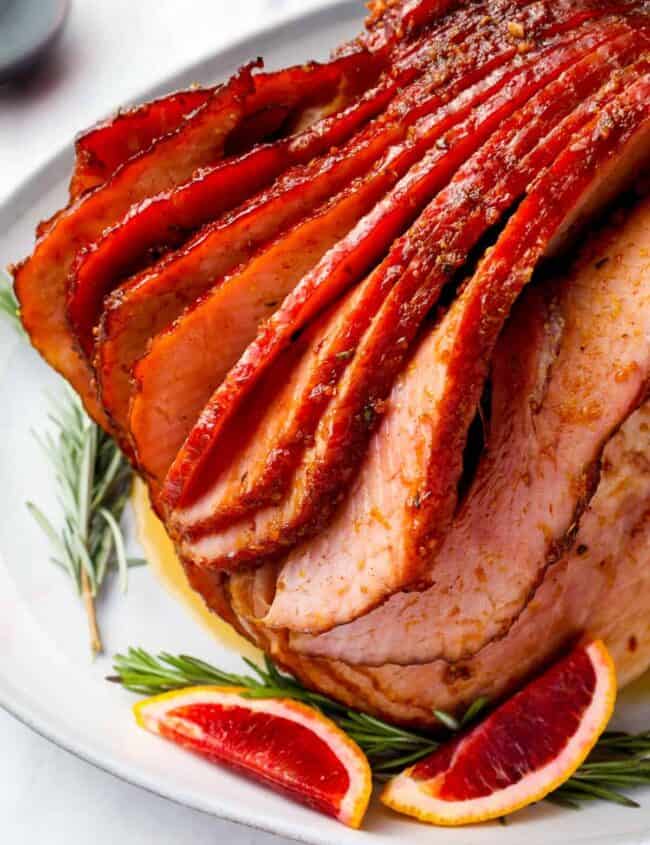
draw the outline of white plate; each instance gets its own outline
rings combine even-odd
[[[184,804],[306,842],[333,845],[366,841],[378,844],[403,841],[487,845],[492,843],[537,845],[555,843],[641,843],[650,841],[650,789],[638,792],[644,807],[638,811],[598,803],[576,813],[541,804],[515,816],[506,828],[493,824],[457,831],[435,830],[401,819],[374,805],[363,832],[354,832],[235,775],[212,766],[136,729],[130,711],[133,696],[103,681],[111,666],[108,659],[89,662],[82,612],[67,580],[48,562],[49,546],[26,512],[25,501],[34,497],[46,511],[56,508],[51,477],[29,431],[46,426],[47,391],[60,391],[60,382],[32,350],[5,325],[0,325],[0,696],[0,703],[28,725],[68,750],[129,781]],[[134,571],[126,600],[112,590],[99,608],[108,653],[139,644],[151,650],[194,653],[229,669],[240,666],[240,657],[214,641],[145,569]],[[353,0],[310,14],[291,23],[262,32],[164,82],[153,91],[143,91],[141,99],[198,81],[208,82],[225,77],[253,55],[264,55],[270,67],[292,64],[308,58],[324,58],[329,47],[357,32],[363,15],[360,2]],[[31,248],[35,223],[63,204],[73,156],[70,146],[34,175],[0,209],[0,266],[24,256]],[[650,725],[650,692],[639,683],[620,708],[622,725],[639,730]]]

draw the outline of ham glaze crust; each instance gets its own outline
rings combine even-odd
[[[12,268],[23,323],[37,351],[77,389],[90,415],[113,435],[149,487],[151,499],[176,546],[190,583],[210,608],[313,689],[400,724],[433,726],[435,708],[459,712],[478,696],[503,697],[584,632],[605,639],[624,684],[650,665],[650,42],[650,5],[640,0],[376,0],[360,36],[333,49],[330,60],[267,72],[257,59],[223,83],[174,93],[121,112],[78,136],[68,204],[38,226],[34,253]]]

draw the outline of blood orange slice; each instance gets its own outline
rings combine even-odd
[[[358,828],[367,808],[372,784],[370,767],[361,749],[331,721],[312,708],[290,699],[253,699],[242,697],[240,689],[205,686],[174,691],[138,702],[134,707],[137,722],[142,727],[201,755],[212,761],[222,763],[264,783],[298,801],[336,818],[350,827]]]
[[[497,709],[482,723],[443,745],[432,754],[394,778],[387,785],[380,799],[394,810],[437,825],[456,826],[500,817],[543,798],[571,776],[584,760],[605,728],[612,712],[616,695],[616,677],[612,659],[601,640],[579,646]]]

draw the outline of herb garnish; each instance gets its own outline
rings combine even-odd
[[[52,544],[54,552],[51,560],[69,574],[83,600],[88,620],[91,650],[94,655],[102,652],[103,648],[96,613],[95,600],[109,570],[117,569],[121,590],[126,592],[128,567],[145,564],[144,559],[127,559],[124,541],[119,524],[131,489],[132,469],[114,440],[88,417],[76,393],[66,387],[63,398],[53,405],[49,416],[55,431],[36,438],[53,469],[58,488],[57,495],[63,514],[63,526],[59,533],[48,517],[32,502],[26,503],[29,510]]]
[[[130,648],[125,655],[116,654],[114,661],[115,675],[108,679],[138,694],[151,695],[196,685],[209,684],[244,687],[246,695],[253,698],[284,697],[299,700],[317,708],[339,725],[365,751],[377,779],[386,779],[426,756],[438,747],[440,740],[423,732],[399,728],[371,715],[349,709],[326,696],[306,689],[293,677],[279,670],[268,657],[264,657],[264,666],[260,667],[251,661],[245,660],[253,675],[239,675],[225,672],[204,661],[185,655],[176,656],[165,653],[154,656],[140,648]],[[601,799],[628,806],[639,806],[617,790],[643,784],[650,784],[650,731],[635,735],[610,732],[603,734],[587,760],[572,776],[546,799],[563,806],[576,808],[584,801]],[[486,708],[488,701],[481,697],[470,707],[460,721],[442,711],[434,711],[437,718],[450,734],[473,722]]]
[[[4,315],[14,326],[19,333],[24,334],[24,330],[20,318],[20,313],[19,304],[14,293],[9,277],[5,273],[0,273],[0,314]]]
[[[54,552],[50,559],[70,576],[83,600],[88,621],[92,655],[100,654],[103,649],[96,612],[95,600],[109,570],[117,569],[122,590],[126,591],[128,567],[145,564],[143,559],[127,559],[120,520],[130,492],[133,471],[113,439],[88,417],[76,393],[66,387],[63,398],[54,404],[48,417],[56,430],[41,436],[35,435],[54,471],[58,487],[57,495],[63,514],[63,527],[59,533],[48,517],[32,502],[27,503],[28,509],[51,542]],[[0,279],[0,313],[8,318],[23,335],[19,306],[8,276]]]

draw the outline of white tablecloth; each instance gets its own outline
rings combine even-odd
[[[294,12],[327,4],[325,0],[136,0],[73,0],[72,13],[56,53],[33,75],[18,84],[0,88],[0,203],[31,172],[70,139],[72,135],[163,77],[268,22]],[[49,744],[0,710],[0,842],[15,845],[87,845],[140,845],[144,843],[208,845],[270,845],[284,840],[224,822],[174,804],[117,780]]]

